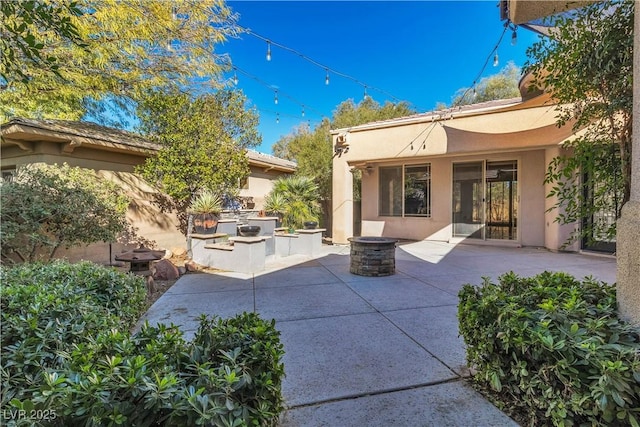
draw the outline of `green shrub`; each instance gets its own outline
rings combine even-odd
[[[115,240],[118,234],[126,230],[126,212],[129,202],[115,183],[100,177],[92,170],[62,165],[29,164],[19,167],[11,181],[0,182],[0,199],[2,207],[0,214],[0,254],[4,262],[30,262],[54,258],[59,248],[66,248],[98,242]]]
[[[123,425],[134,426],[167,425],[187,426],[200,425],[232,426],[253,425],[274,425],[282,408],[281,383],[284,373],[281,361],[283,351],[274,322],[263,321],[255,314],[244,314],[228,320],[202,318],[193,342],[185,342],[180,330],[173,325],[144,326],[133,336],[128,333],[144,307],[144,285],[141,278],[87,263],[73,265],[57,261],[50,265],[26,265],[2,270],[2,395],[3,421],[11,425]],[[11,419],[12,411],[18,410],[49,415],[38,419],[31,418]]]
[[[481,288],[465,285],[459,293],[460,301],[458,312],[460,331],[467,346],[467,361],[476,371],[474,378],[484,389],[493,391],[499,400],[526,417],[530,425],[628,425],[637,426],[640,419],[640,339],[636,331],[617,318],[615,288],[587,277],[581,282],[566,274],[546,272],[530,278],[522,278],[512,273],[501,276],[497,285],[485,278]]]
[[[22,264],[10,268],[0,267],[0,296],[2,360],[2,396],[0,403],[4,409],[7,402],[14,398],[20,399],[34,392],[43,384],[47,371],[64,366],[69,349],[73,344],[85,342],[99,331],[115,328],[127,331],[133,326],[142,313],[145,306],[146,291],[142,278],[86,262],[73,264],[62,261],[57,261],[50,264]]]

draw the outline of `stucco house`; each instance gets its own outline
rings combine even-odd
[[[185,237],[177,229],[178,221],[174,214],[160,211],[153,202],[156,191],[134,173],[134,168],[159,149],[158,145],[129,132],[97,125],[92,123],[56,120],[40,120],[16,118],[0,126],[1,132],[1,169],[3,177],[10,174],[20,165],[40,162],[50,164],[56,163],[93,169],[100,175],[118,183],[128,195],[131,201],[127,215],[128,220],[138,229],[138,234],[148,240],[155,241],[160,248],[185,247]],[[251,150],[247,152],[251,174],[240,186],[240,195],[246,208],[252,212],[262,209],[264,197],[271,189],[273,180],[283,175],[290,175],[296,171],[296,163]],[[88,248],[78,248],[64,255],[71,259],[95,259],[94,252],[100,252],[99,258],[104,259],[105,250],[93,245]]]
[[[570,234],[580,224],[560,225],[554,220],[559,212],[551,210],[556,200],[546,197],[552,187],[544,184],[545,173],[550,160],[563,153],[562,143],[574,136],[571,122],[561,127],[556,126],[556,109],[548,95],[541,92],[528,92],[528,80],[525,76],[520,85],[522,98],[501,100],[366,124],[349,128],[332,130],[334,151],[333,172],[333,242],[342,243],[360,232],[354,226],[354,213],[353,171],[362,170],[361,195],[361,216],[363,223],[376,223],[383,236],[403,239],[430,240],[511,246],[545,247],[552,250],[579,250],[581,242],[562,248]]]

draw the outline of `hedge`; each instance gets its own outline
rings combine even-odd
[[[496,284],[485,278],[482,287],[464,285],[459,294],[460,302],[458,310],[460,332],[467,347],[467,361],[476,372],[473,378],[484,390],[491,391],[501,406],[525,418],[530,425],[599,425],[604,426],[627,425],[637,426],[640,419],[640,338],[637,331],[617,318],[615,287],[587,278],[580,281],[567,274],[545,272],[534,277],[524,278],[512,273],[502,275]]]
[[[144,325],[136,335],[129,332],[144,310],[145,288],[142,278],[89,263],[71,264],[57,261],[51,264],[22,265],[11,268],[0,267],[2,324],[2,425],[92,426],[113,425],[139,426],[162,425],[190,426],[197,425],[235,426],[252,425],[275,425],[283,406],[281,387],[284,371],[281,361],[283,350],[274,321],[264,321],[251,312],[228,319],[202,317],[193,341],[186,341],[176,325]]]

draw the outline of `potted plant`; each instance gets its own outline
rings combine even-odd
[[[222,210],[222,200],[218,195],[209,190],[202,191],[193,199],[188,212],[193,215],[195,232],[199,234],[214,234],[216,231],[220,213]]]

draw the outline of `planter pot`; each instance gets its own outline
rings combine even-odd
[[[276,228],[282,227],[283,216],[281,213],[269,211],[265,213],[268,216],[276,217]]]
[[[243,237],[251,237],[258,236],[260,232],[261,228],[260,226],[246,225],[242,225],[238,226],[238,234]]]
[[[216,214],[195,214],[193,220],[194,225],[195,233],[200,234],[216,234],[218,222],[220,217]]]
[[[304,229],[316,229],[318,225],[319,224],[315,221],[307,221],[303,223]]]

